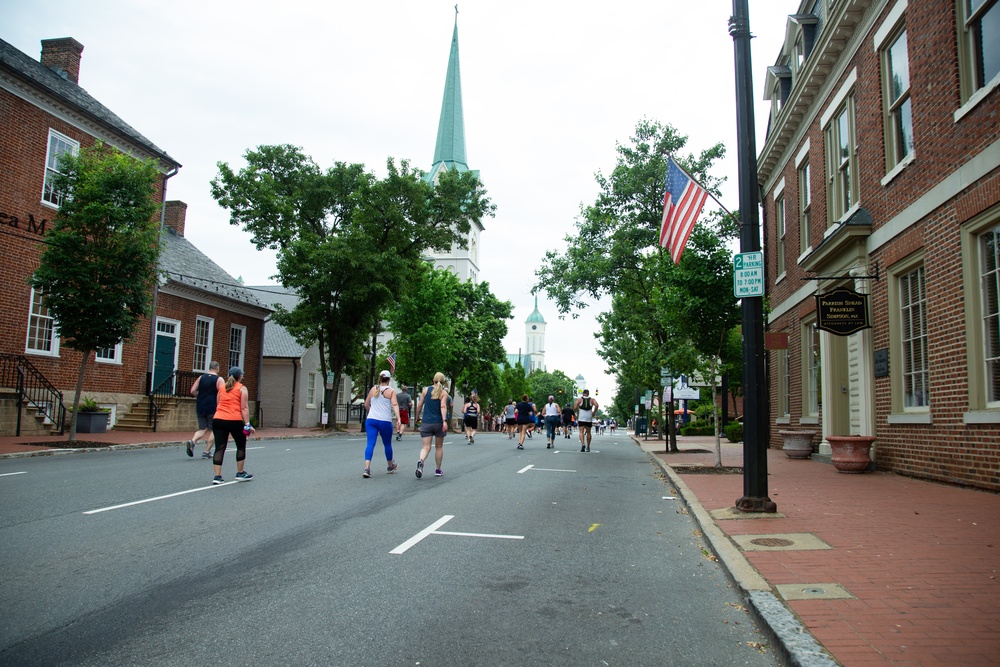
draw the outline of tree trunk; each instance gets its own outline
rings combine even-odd
[[[68,442],[75,442],[77,431],[77,420],[78,410],[85,378],[85,372],[89,359],[90,349],[83,352],[73,404],[72,409],[72,416]]]
[[[715,371],[719,357],[717,356],[713,358],[710,370],[711,383],[713,416],[715,441],[715,449],[716,459],[714,464],[716,468],[722,468],[721,442],[720,437],[719,415],[716,403],[717,393],[716,375]]]

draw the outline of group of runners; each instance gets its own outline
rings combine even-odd
[[[232,437],[236,445],[237,481],[249,481],[254,477],[243,469],[246,453],[246,439],[255,431],[249,422],[248,391],[241,382],[244,373],[237,367],[230,368],[228,380],[219,377],[219,364],[213,360],[209,372],[195,381],[190,390],[198,399],[199,430],[186,444],[186,455],[193,458],[195,445],[202,436],[206,436],[207,446],[201,458],[213,459],[215,476],[212,484],[223,484],[222,467],[228,439]],[[557,433],[569,440],[574,425],[578,427],[582,452],[590,452],[593,428],[602,434],[607,422],[594,419],[599,403],[589,395],[589,390],[583,390],[582,396],[573,403],[560,406],[551,394],[540,410],[525,393],[517,403],[513,398],[503,411],[504,426],[509,438],[518,437],[517,449],[523,450],[525,438],[541,427],[545,428],[547,448],[554,448]],[[409,422],[414,401],[404,385],[399,393],[390,386],[391,372],[383,369],[376,385],[369,390],[364,405],[367,415],[365,422],[366,444],[362,477],[370,479],[372,459],[377,440],[382,439],[388,474],[397,470],[392,447],[393,435],[398,442]],[[436,478],[442,476],[443,449],[452,401],[447,390],[443,373],[436,373],[432,384],[419,392],[414,413],[418,419],[422,446],[415,470],[418,479],[423,476],[424,463],[434,446]],[[463,409],[463,423],[468,443],[473,444],[480,417],[478,398],[473,393]]]
[[[576,402],[560,406],[550,394],[547,402],[540,408],[524,394],[518,403],[513,398],[505,408],[502,416],[504,429],[509,439],[518,438],[517,449],[524,449],[525,438],[531,438],[533,433],[544,428],[546,435],[546,448],[554,448],[557,434],[561,433],[565,439],[570,439],[573,427],[578,427],[581,448],[580,452],[589,452],[592,439],[592,432],[595,424],[594,415],[599,406],[597,400],[589,396],[589,390],[584,390]]]

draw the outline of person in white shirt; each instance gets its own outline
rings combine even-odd
[[[579,430],[579,435],[581,443],[581,452],[589,452],[592,439],[592,432],[593,417],[599,406],[597,401],[589,396],[589,390],[583,390],[581,398],[577,399],[575,405]]]
[[[543,406],[542,413],[543,414],[547,440],[547,448],[554,448],[554,442],[561,418],[561,408],[555,401],[554,396],[550,395],[547,403]]]
[[[398,423],[400,419],[399,407],[396,392],[389,384],[392,374],[387,370],[382,370],[379,377],[379,383],[370,390],[365,401],[365,408],[368,413],[366,421],[367,444],[365,454],[365,465],[363,473],[363,478],[371,478],[370,466],[377,438],[381,435],[387,462],[387,472],[391,473],[398,467],[393,458],[392,440],[393,430],[393,415]]]

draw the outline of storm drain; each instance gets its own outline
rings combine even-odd
[[[832,547],[811,533],[782,533],[780,534],[762,534],[730,535],[731,539],[744,551],[779,551],[832,549]]]
[[[809,583],[807,584],[782,584],[775,586],[779,595],[786,600],[818,600],[851,599],[856,597],[840,585],[835,583]]]
[[[758,546],[769,547],[784,547],[791,546],[795,543],[791,540],[780,538],[757,538],[750,540],[750,543]]]

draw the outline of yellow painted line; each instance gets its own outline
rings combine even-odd
[[[596,523],[593,523],[588,530],[588,532],[592,532],[598,528],[600,524]]]

